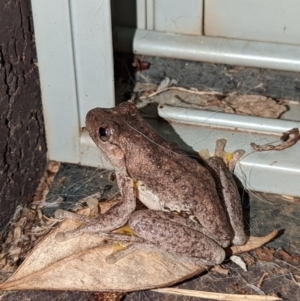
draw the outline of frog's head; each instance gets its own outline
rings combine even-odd
[[[119,168],[116,165],[119,161],[123,159],[126,147],[126,144],[130,143],[130,127],[128,127],[128,123],[136,116],[138,116],[138,110],[132,103],[122,103],[118,106],[110,109],[102,108],[96,108],[89,111],[86,116],[86,127],[92,139],[99,148],[101,149],[105,156],[115,168]]]

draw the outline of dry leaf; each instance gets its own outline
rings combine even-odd
[[[74,229],[78,226],[78,223],[72,220],[65,220],[55,229],[48,234],[35,248],[29,255],[18,269],[8,281],[0,285],[0,289],[5,290],[39,289],[64,290],[105,291],[131,291],[168,286],[206,271],[206,268],[192,264],[177,262],[173,259],[158,253],[146,253],[137,251],[127,256],[113,265],[106,263],[105,258],[114,250],[112,245],[105,244],[102,238],[84,234],[80,236],[61,243],[57,242],[55,238],[57,232],[62,232]],[[250,246],[244,246],[244,250],[250,250],[254,247],[258,247],[259,242],[263,244],[275,237],[274,233],[264,238],[249,238]],[[239,253],[242,249],[241,246],[228,253]]]
[[[193,108],[197,108],[214,111],[220,111],[228,113],[232,113],[271,118],[278,118],[287,110],[287,106],[283,101],[279,101],[260,95],[246,95],[231,94],[227,95],[214,91],[202,91],[195,89],[188,89],[181,87],[170,86],[170,81],[167,77],[156,90],[154,86],[148,86],[144,84],[137,83],[135,89],[140,92],[137,105],[140,106],[142,100],[142,106],[144,106],[151,102],[156,102],[162,105],[170,105]]]
[[[254,116],[266,117],[271,118],[279,118],[281,114],[285,112],[287,109],[285,105],[281,104],[274,100],[274,99],[259,95],[230,95],[223,100],[237,113],[240,114],[244,114]]]
[[[242,271],[247,271],[246,263],[242,260],[243,259],[238,256],[234,255],[230,257],[230,260],[239,266],[244,270]]]

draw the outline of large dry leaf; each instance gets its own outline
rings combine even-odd
[[[282,103],[278,102],[271,98],[259,95],[232,95],[225,98],[224,101],[228,106],[234,109],[235,113],[240,114],[244,114],[254,116],[264,117],[271,118],[280,118],[281,114],[287,111],[287,107]]]
[[[65,220],[55,229],[48,234],[34,249],[11,278],[0,286],[0,290],[22,290],[29,289],[103,291],[130,291],[161,287],[167,286],[191,277],[206,270],[204,267],[180,262],[158,253],[146,253],[137,251],[127,256],[115,264],[111,265],[106,263],[105,257],[111,253],[113,249],[112,245],[103,245],[103,239],[85,234],[62,243],[55,240],[55,236],[57,232],[67,231],[76,228],[78,225],[74,220]],[[250,240],[251,249],[259,247],[275,237],[275,232],[271,235],[260,239],[253,245],[252,237]],[[235,250],[234,254],[240,253],[245,250]]]
[[[155,102],[162,104],[184,107],[204,109],[214,111],[220,111],[228,113],[242,114],[254,116],[273,118],[280,118],[281,114],[285,112],[288,108],[284,102],[278,101],[271,98],[259,95],[254,95],[244,94],[246,95],[233,94],[225,95],[218,92],[209,91],[202,91],[194,89],[188,89],[181,87],[175,87],[173,86],[158,90],[157,85],[137,83],[134,91],[140,94],[137,105],[138,107],[142,107],[146,105],[150,102]]]

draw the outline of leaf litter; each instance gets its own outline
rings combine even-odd
[[[282,114],[288,110],[288,102],[284,100],[279,100],[279,101],[269,97],[258,95],[241,95],[234,93],[228,94],[224,94],[214,91],[203,91],[192,88],[189,89],[177,86],[173,86],[178,83],[173,79],[167,77],[157,86],[152,84],[136,83],[134,90],[134,103],[139,107],[143,107],[150,103],[158,103],[162,105],[169,105],[185,107],[202,109],[214,111],[219,111],[227,113],[247,115],[271,118],[279,118]]]

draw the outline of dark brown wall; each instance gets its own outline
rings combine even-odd
[[[46,162],[46,149],[41,99],[38,71],[37,67],[34,63],[36,59],[30,2],[30,0],[9,1],[1,1],[0,8],[0,231],[7,225],[17,205],[29,199],[33,194],[40,177],[43,173]]]

